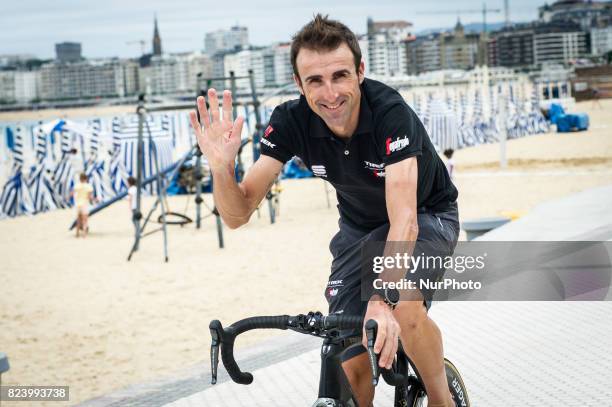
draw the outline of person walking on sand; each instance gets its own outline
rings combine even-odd
[[[88,183],[87,175],[85,173],[81,173],[79,177],[79,182],[74,188],[72,194],[74,200],[77,213],[77,218],[76,237],[79,237],[81,232],[82,232],[83,237],[86,237],[88,232],[88,222],[89,206],[93,199],[93,189],[92,185]]]
[[[127,179],[128,187],[128,203],[131,211],[132,217],[132,221],[134,225],[136,235],[138,234],[139,228],[139,220],[137,214],[137,194],[136,179],[131,176]]]

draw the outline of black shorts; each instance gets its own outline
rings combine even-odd
[[[339,224],[340,230],[332,239],[329,246],[333,258],[329,280],[325,291],[325,295],[329,305],[329,314],[336,313],[355,315],[365,315],[368,301],[363,299],[361,293],[361,281],[362,251],[363,245],[371,241],[385,242],[389,229],[389,224],[385,224],[369,232],[365,232],[349,225],[341,220]],[[419,230],[417,241],[432,242],[448,251],[444,255],[451,255],[457,243],[459,231],[459,226],[457,204],[453,203],[446,211],[436,212],[426,211],[419,211],[417,218]],[[341,332],[343,337],[361,336],[361,330],[349,330]],[[431,305],[431,298],[433,292],[423,293],[425,306],[428,310]],[[436,275],[431,275],[435,280],[443,277],[444,269]]]

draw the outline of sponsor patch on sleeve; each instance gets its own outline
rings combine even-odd
[[[399,151],[403,149],[409,145],[409,140],[407,136],[408,135],[404,135],[403,139],[398,137],[395,141],[390,137],[386,139],[386,155],[389,155],[394,152]]]
[[[268,125],[264,132],[264,137],[268,137],[274,130],[272,126],[270,125]]]

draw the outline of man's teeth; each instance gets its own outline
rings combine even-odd
[[[337,105],[323,105],[327,108],[333,110],[337,109],[342,103],[338,103]]]

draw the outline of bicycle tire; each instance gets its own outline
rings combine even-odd
[[[447,359],[445,359],[445,367],[447,379],[449,385],[449,389],[455,402],[456,407],[471,407],[466,387],[458,370],[454,365],[454,364]],[[423,385],[421,384],[410,391],[407,398],[408,406],[417,407],[425,407],[427,404],[427,396]]]
[[[268,200],[268,204],[270,219],[270,223],[273,224],[275,223],[276,219],[276,210],[272,201],[275,198],[271,197]]]

